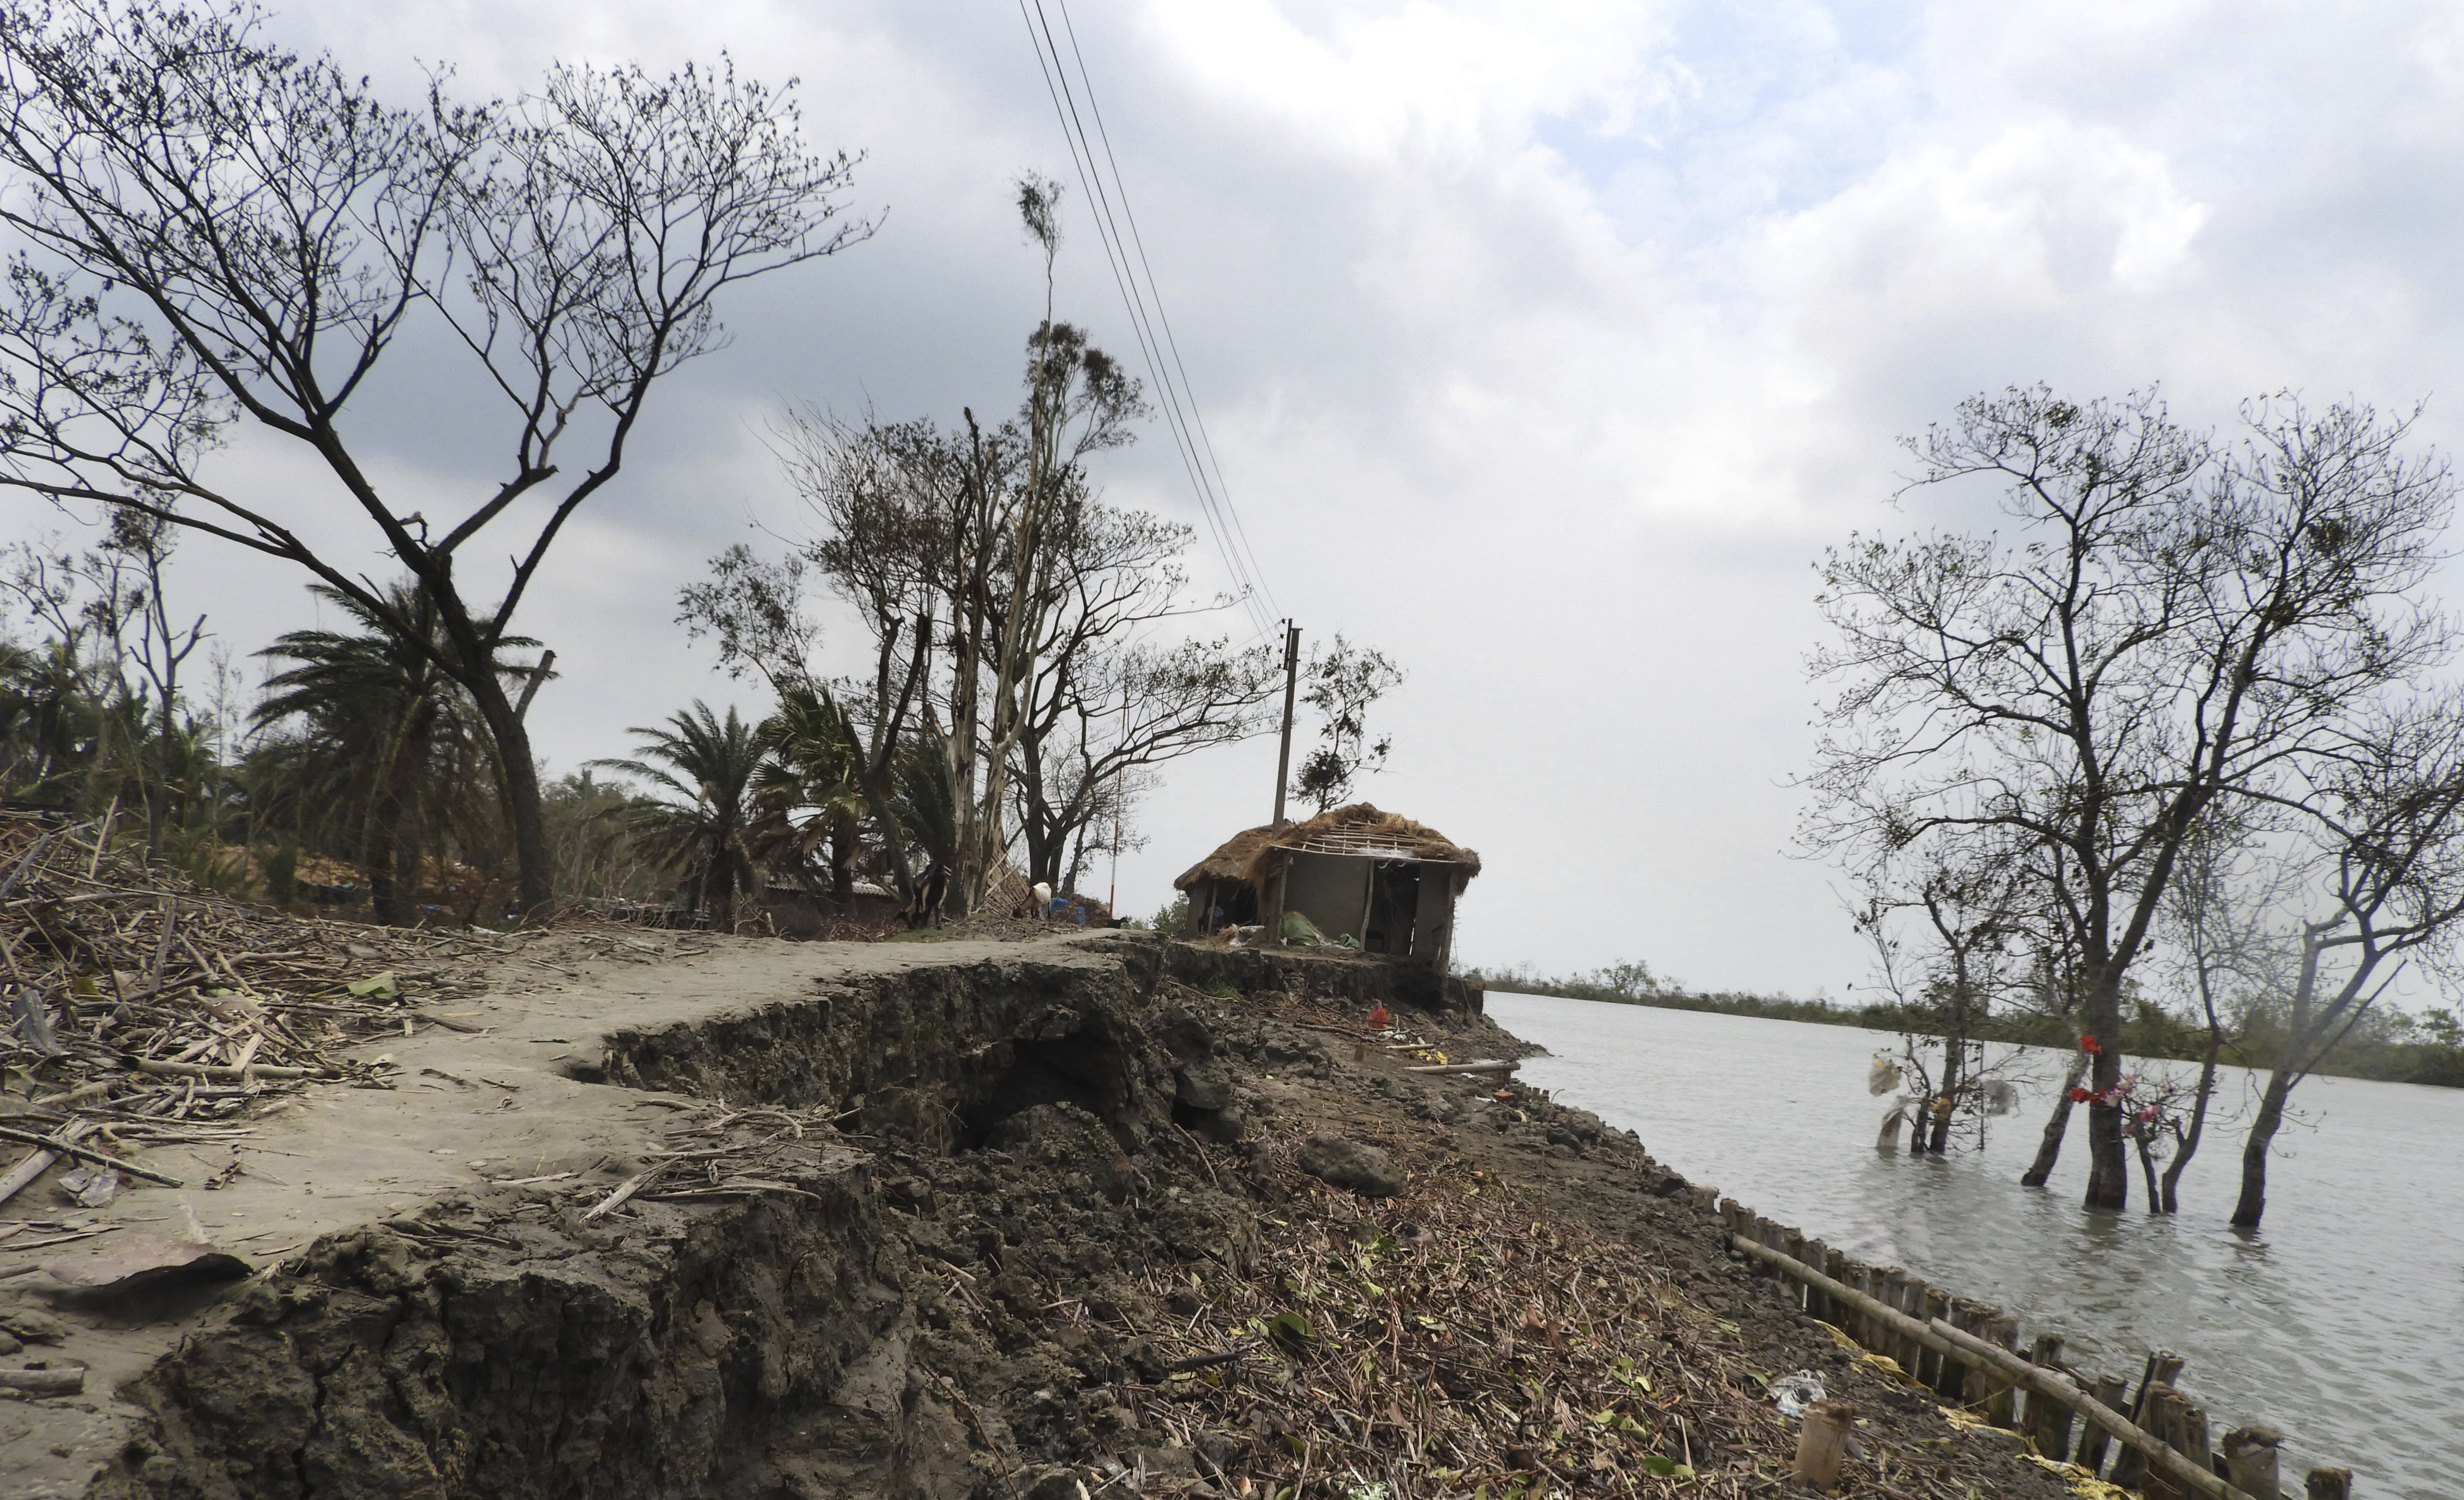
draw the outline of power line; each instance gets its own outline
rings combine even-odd
[[[1241,522],[1199,411],[1135,222],[1065,0],[1053,0],[1062,12],[1078,74],[1073,81],[1041,0],[1020,0],[1020,7],[1082,186],[1169,430],[1218,551],[1243,605],[1262,637],[1274,628],[1274,604]],[[1096,126],[1091,140],[1078,106],[1082,95]],[[1125,235],[1112,209],[1116,197],[1131,228]],[[1104,143],[1100,161],[1093,141]]]
[[[1131,244],[1134,247],[1181,389],[1188,392],[1188,378],[1134,215],[1134,211],[1121,181],[1107,126],[1092,88],[1066,0],[1056,0],[1071,43],[1071,49],[1104,150],[1105,157],[1120,197],[1122,211],[1129,224]],[[1190,418],[1196,428],[1205,458],[1205,465],[1231,522],[1238,545],[1271,611],[1274,602],[1231,499],[1200,412],[1192,397],[1188,404]]]

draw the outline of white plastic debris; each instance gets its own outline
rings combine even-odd
[[[1881,1054],[1874,1054],[1868,1077],[1869,1094],[1877,1096],[1891,1092],[1899,1088],[1903,1073],[1898,1065]]]
[[[1826,1399],[1826,1391],[1819,1379],[1809,1370],[1801,1369],[1771,1382],[1770,1389],[1779,1414],[1785,1417],[1798,1416]]]

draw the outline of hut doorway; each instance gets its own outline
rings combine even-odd
[[[1419,909],[1421,874],[1419,864],[1397,861],[1380,861],[1374,867],[1365,931],[1362,938],[1363,951],[1407,958],[1415,953],[1415,926]]]

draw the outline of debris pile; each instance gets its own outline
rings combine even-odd
[[[490,935],[380,928],[260,911],[200,890],[169,871],[134,861],[110,847],[107,820],[76,824],[35,813],[0,811],[0,985],[8,997],[0,1024],[0,1095],[11,1116],[0,1138],[37,1147],[0,1179],[1,1202],[64,1157],[103,1175],[80,1178],[79,1202],[107,1201],[113,1174],[167,1181],[115,1154],[116,1146],[217,1138],[214,1122],[237,1114],[267,1094],[322,1079],[385,1087],[386,1066],[347,1054],[346,1045],[424,1024],[476,1029],[426,1007],[479,988],[478,968],[505,952]]]
[[[1243,1495],[1309,1485],[1311,1469],[1340,1491],[1475,1493],[1562,1489],[1601,1495],[1672,1494],[1741,1448],[1774,1449],[1793,1435],[1745,1369],[1738,1333],[1673,1292],[1662,1269],[1579,1224],[1544,1218],[1491,1175],[1466,1165],[1420,1177],[1407,1195],[1381,1201],[1338,1190],[1299,1168],[1309,1142],[1274,1131],[1267,1144],[1287,1200],[1256,1265],[1237,1279],[1157,1267],[1144,1278],[1151,1296],[1181,1316],[1152,1332],[1167,1351],[1146,1418],[1206,1462],[1219,1488]]]

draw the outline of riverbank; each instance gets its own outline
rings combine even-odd
[[[462,993],[451,1017],[358,1048],[366,1070],[230,1120],[216,1140],[114,1148],[181,1188],[129,1182],[107,1206],[70,1209],[47,1177],[0,1215],[3,1367],[78,1376],[81,1391],[0,1404],[0,1492],[35,1496],[885,1496],[1049,1500],[1135,1492],[1260,1500],[1458,1495],[1781,1493],[1799,1424],[1774,1410],[1768,1380],[1802,1367],[1864,1414],[1845,1494],[2053,1497],[2065,1488],[1999,1435],[1953,1426],[1925,1395],[1850,1353],[1727,1253],[1718,1217],[1635,1140],[1534,1091],[1409,1072],[1415,1059],[1367,1041],[1357,1004],[1375,960],[1324,958],[1228,973],[1210,956],[1126,934],[1023,943],[812,944],[561,934],[532,941]],[[1400,1012],[1434,1055],[1511,1055],[1520,1046],[1475,1013]],[[112,1276],[144,1258],[143,1235],[221,1253]]]

